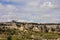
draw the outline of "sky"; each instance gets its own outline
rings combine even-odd
[[[11,20],[15,20],[19,22],[31,22],[44,23],[60,23],[60,0],[0,0],[0,22],[11,21]]]

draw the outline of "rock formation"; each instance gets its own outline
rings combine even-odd
[[[37,24],[39,23],[33,23],[21,22],[11,21],[13,22],[0,22],[0,29],[2,27],[6,27],[12,29],[13,28],[18,29],[23,31],[24,30],[29,30],[29,29],[34,31],[45,32],[60,32],[60,23],[43,23]]]

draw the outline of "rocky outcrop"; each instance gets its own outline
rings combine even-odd
[[[0,27],[4,27],[2,26],[12,29],[13,28],[18,29],[23,31],[24,30],[29,30],[29,29],[34,31],[45,32],[60,32],[60,23],[43,23],[37,24],[39,23],[33,23],[21,22],[11,21],[13,22],[4,22],[0,23]]]

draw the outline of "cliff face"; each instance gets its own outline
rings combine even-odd
[[[0,27],[6,27],[11,29],[16,28],[14,29],[18,29],[22,31],[25,30],[29,30],[29,29],[34,31],[45,32],[60,32],[60,23],[39,23],[41,24],[36,23],[32,23],[22,22],[17,22],[13,21],[11,22],[4,22],[0,23]]]

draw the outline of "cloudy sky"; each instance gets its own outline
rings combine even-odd
[[[0,0],[0,21],[4,22],[5,21],[9,21],[14,20],[24,22],[33,22],[46,23],[60,23],[60,0]]]

